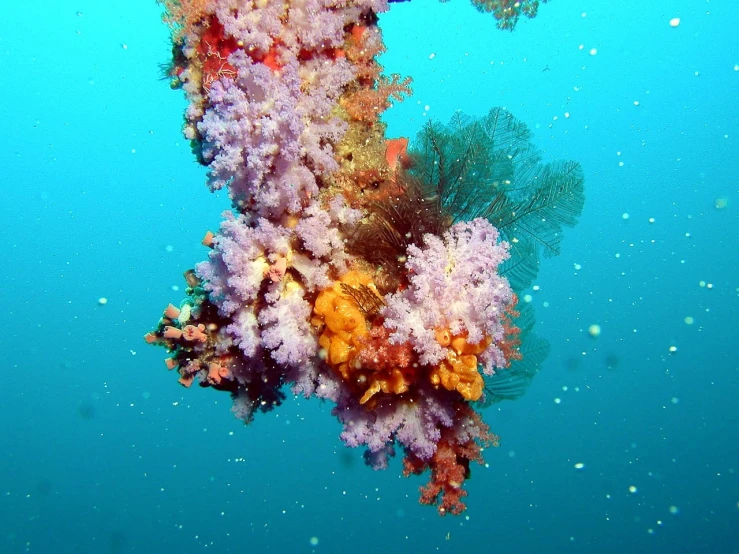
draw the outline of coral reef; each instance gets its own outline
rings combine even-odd
[[[429,124],[415,139],[386,137],[381,115],[392,104],[411,94],[410,78],[385,74],[376,57],[385,50],[376,15],[387,9],[386,0],[284,0],[245,2],[238,0],[165,0],[165,20],[172,26],[173,58],[168,71],[174,87],[184,89],[188,100],[184,131],[199,162],[207,168],[210,189],[228,188],[232,204],[216,233],[208,232],[203,240],[210,257],[186,274],[186,297],[179,306],[169,304],[146,341],[167,348],[166,368],[177,372],[182,386],[195,384],[231,393],[234,414],[248,423],[258,411],[269,411],[284,401],[287,392],[331,400],[347,446],[366,448],[365,459],[374,469],[386,467],[397,446],[403,450],[406,475],[430,472],[430,483],[421,489],[421,503],[437,505],[440,513],[461,514],[470,462],[482,462],[482,447],[499,443],[474,408],[517,395],[538,369],[542,356],[523,366],[527,341],[536,340],[529,323],[518,325],[517,295],[537,272],[537,236],[560,235],[562,226],[574,225],[582,205],[582,177],[578,165],[541,165],[524,126],[503,110],[494,110],[480,121],[458,116],[449,125]],[[521,15],[534,17],[539,2],[475,2],[483,10],[492,11],[502,28],[512,28]],[[502,373],[516,380],[516,386],[493,379]],[[551,223],[536,222],[544,212],[551,216]]]

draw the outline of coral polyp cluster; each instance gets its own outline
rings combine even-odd
[[[186,296],[179,306],[169,305],[146,341],[167,348],[166,368],[176,371],[183,386],[195,384],[231,393],[234,414],[248,423],[257,411],[269,411],[285,400],[287,391],[334,402],[334,414],[343,425],[342,440],[351,447],[365,446],[365,461],[376,469],[386,467],[397,446],[405,453],[405,474],[430,472],[431,482],[421,490],[421,503],[437,504],[441,513],[461,513],[470,462],[482,462],[482,447],[499,442],[472,407],[521,395],[542,357],[521,358],[531,334],[529,320],[517,311],[517,294],[535,275],[539,243],[556,248],[562,225],[572,225],[582,206],[582,179],[577,164],[541,165],[524,126],[503,110],[494,110],[478,122],[458,116],[448,128],[429,123],[414,140],[387,137],[381,115],[392,104],[411,94],[409,78],[385,75],[376,58],[384,49],[377,15],[388,8],[385,0],[278,0],[247,2],[236,0],[165,0],[167,21],[173,26],[172,84],[185,90],[188,100],[184,131],[199,161],[207,168],[209,187],[228,189],[232,203],[217,232],[205,235],[210,257],[186,273]],[[495,378],[507,371],[512,378],[501,385]]]

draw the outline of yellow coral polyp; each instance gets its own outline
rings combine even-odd
[[[317,327],[324,327],[318,341],[326,356],[326,361],[346,382],[364,392],[359,401],[363,405],[379,392],[401,394],[407,391],[410,384],[402,372],[397,369],[386,371],[373,371],[360,367],[355,359],[362,346],[362,340],[369,332],[368,322],[356,302],[344,293],[341,286],[343,284],[355,287],[362,285],[368,287],[376,293],[375,287],[368,275],[355,270],[348,273],[331,287],[321,292],[315,302],[312,324]]]
[[[478,343],[473,344],[468,342],[465,335],[453,336],[448,329],[443,328],[435,330],[435,338],[440,345],[448,347],[447,356],[437,366],[433,367],[430,373],[430,382],[436,387],[441,386],[448,390],[459,392],[466,400],[477,401],[482,395],[484,381],[477,368],[477,355],[484,351],[490,344],[492,339],[487,337]]]

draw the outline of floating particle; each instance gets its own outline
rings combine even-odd
[[[577,271],[581,270],[582,268],[581,264],[577,263],[574,264],[574,269]]]
[[[570,113],[569,112],[566,112],[565,111],[564,116],[567,120],[570,116]]]
[[[124,42],[121,46],[123,50],[127,50],[128,48],[127,44],[125,43]]]
[[[675,353],[677,351],[677,347],[673,345],[671,347],[670,345],[669,349],[668,349],[670,353]]]
[[[669,24],[672,28],[676,28],[679,27],[681,21],[679,17],[675,17],[671,19],[670,18]]]
[[[98,304],[101,306],[103,306],[107,304],[108,303],[108,299],[105,297],[100,297],[98,300]]]
[[[638,492],[637,486],[631,485],[628,489],[630,493],[634,494]]]
[[[639,106],[640,104],[641,103],[637,100],[636,100],[634,101],[633,102],[634,106]]]
[[[172,245],[168,245],[165,247],[165,251],[169,253],[173,252],[174,248]]]
[[[574,464],[574,468],[578,470],[581,470],[585,468],[585,464],[581,462],[577,462],[579,463]]]
[[[600,336],[601,332],[601,326],[597,324],[593,324],[588,327],[588,332],[590,336],[595,338]]]
[[[533,300],[533,298],[531,294],[525,294],[523,297],[524,302],[529,303]]]
[[[729,202],[728,198],[724,197],[721,197],[716,199],[714,203],[714,207],[718,210],[724,209],[728,207]]]
[[[319,540],[318,537],[314,536],[310,538],[309,542],[311,546],[316,546],[319,544]]]
[[[627,212],[624,212],[622,215],[622,219],[624,220],[628,220],[630,216]]]
[[[655,223],[656,219],[652,217],[648,219],[648,222],[651,224]]]
[[[589,53],[591,56],[595,56],[597,53],[598,52],[596,48],[591,48],[593,49],[590,49]]]
[[[436,55],[435,53],[431,53],[428,58],[429,60],[433,60],[434,59]]]
[[[694,322],[694,318],[689,316],[688,316],[684,318],[684,322],[688,325],[692,325]]]
[[[673,505],[672,504],[669,508],[669,512],[674,515],[676,515],[679,513],[679,509],[677,506]]]
[[[561,398],[557,397],[553,399],[555,404],[560,404],[561,402]]]
[[[671,399],[671,403],[674,405],[678,404],[679,402],[679,398],[675,397],[672,397]]]

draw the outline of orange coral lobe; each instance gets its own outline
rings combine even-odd
[[[368,332],[365,319],[353,300],[345,295],[341,288],[341,282],[353,286],[370,283],[370,278],[355,271],[351,271],[332,287],[321,292],[315,302],[314,309],[315,315],[311,322],[316,326],[326,326],[319,340],[320,346],[327,350],[327,361],[346,379],[349,373],[348,367],[342,367],[348,364],[356,354],[358,339]]]
[[[410,164],[410,159],[407,153],[408,139],[404,137],[401,137],[396,139],[390,139],[386,140],[386,149],[385,154],[387,163],[391,170],[396,171],[398,167],[407,168]]]
[[[170,357],[165,359],[165,363],[168,369],[171,370],[178,366],[179,365],[177,361],[174,357]]]
[[[449,346],[451,343],[452,336],[449,330],[445,328],[440,328],[435,330],[435,338],[438,343],[442,346]]]
[[[477,401],[482,395],[484,381],[477,368],[477,356],[469,355],[459,356],[450,351],[445,359],[431,370],[430,379],[434,386],[441,386],[448,390],[459,392],[465,400]]]

